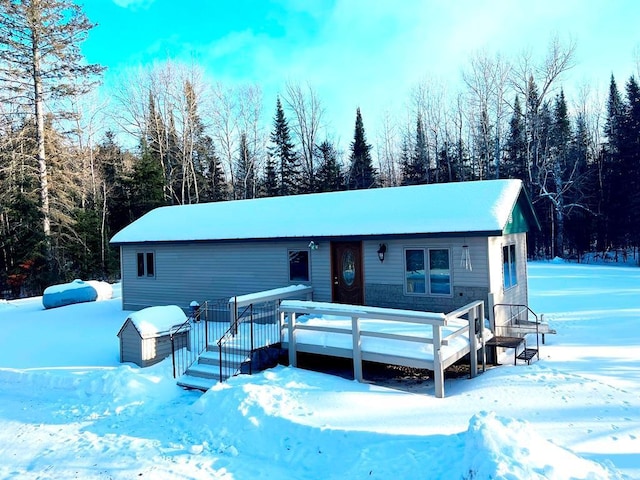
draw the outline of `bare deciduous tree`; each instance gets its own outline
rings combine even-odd
[[[292,114],[292,120],[291,127],[300,145],[301,152],[303,163],[303,170],[306,177],[307,187],[309,191],[315,191],[314,179],[315,175],[314,157],[314,153],[321,124],[324,113],[324,109],[315,90],[308,84],[305,89],[298,84],[289,82],[286,86],[283,98],[285,104]]]

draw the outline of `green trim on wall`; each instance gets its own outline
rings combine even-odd
[[[503,231],[504,235],[505,234],[527,233],[530,229],[529,223],[525,217],[521,203],[521,196],[519,200],[516,204],[507,222]]]

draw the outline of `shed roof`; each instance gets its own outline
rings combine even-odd
[[[480,234],[499,235],[504,231],[516,206],[522,210],[530,228],[538,226],[532,207],[520,180],[490,180],[480,181],[369,189],[186,205],[162,207],[153,210],[120,231],[110,241],[115,244],[154,242],[293,238],[432,234]]]

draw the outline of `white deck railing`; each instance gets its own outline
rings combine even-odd
[[[283,333],[286,327],[287,337],[286,342],[288,347],[290,365],[297,366],[297,353],[301,351],[353,358],[354,370],[354,378],[358,381],[363,382],[362,361],[367,360],[383,363],[431,369],[434,373],[435,393],[438,398],[444,398],[444,370],[468,353],[473,352],[470,356],[472,377],[477,376],[478,366],[477,350],[481,347],[483,366],[485,357],[483,332],[484,314],[484,302],[480,301],[473,302],[448,314],[363,306],[359,306],[305,301],[285,300],[280,303],[280,326]],[[367,337],[420,344],[433,345],[433,358],[423,352],[419,355],[391,353],[383,351],[363,351],[362,340]],[[303,344],[297,341],[298,332],[307,331],[321,333],[351,335],[351,349],[314,346],[307,342]],[[431,335],[413,335],[367,330],[360,320],[373,320],[424,325],[431,330]],[[338,328],[325,325],[313,325],[297,322],[296,317],[301,314],[328,315],[351,318],[351,328]],[[465,334],[469,335],[469,342],[456,342],[457,348],[448,348],[446,355],[443,359],[443,348],[452,345],[452,341]],[[460,318],[467,321],[464,325],[454,329],[443,336],[443,327],[451,326],[458,327]]]
[[[231,297],[228,302],[230,314],[230,325],[233,326],[237,320],[239,310],[244,307],[278,300],[279,301],[296,297],[306,297],[309,301],[312,297],[313,287],[306,285],[292,285],[285,287],[277,288],[249,294]]]

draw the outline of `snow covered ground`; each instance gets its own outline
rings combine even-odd
[[[327,478],[432,478],[436,479],[537,478],[568,479],[640,478],[640,269],[631,267],[541,263],[529,264],[531,308],[543,313],[558,334],[548,336],[539,361],[531,365],[506,365],[489,370],[475,379],[447,378],[445,399],[434,398],[432,382],[413,382],[394,389],[379,385],[361,384],[339,377],[282,366],[253,376],[240,376],[203,394],[179,389],[171,377],[171,364],[166,361],[146,369],[119,364],[117,332],[130,312],[122,311],[117,287],[111,300],[44,310],[40,298],[0,303],[0,478],[35,479],[81,478],[86,479],[194,479],[205,478],[250,479],[261,477],[308,479]]]

